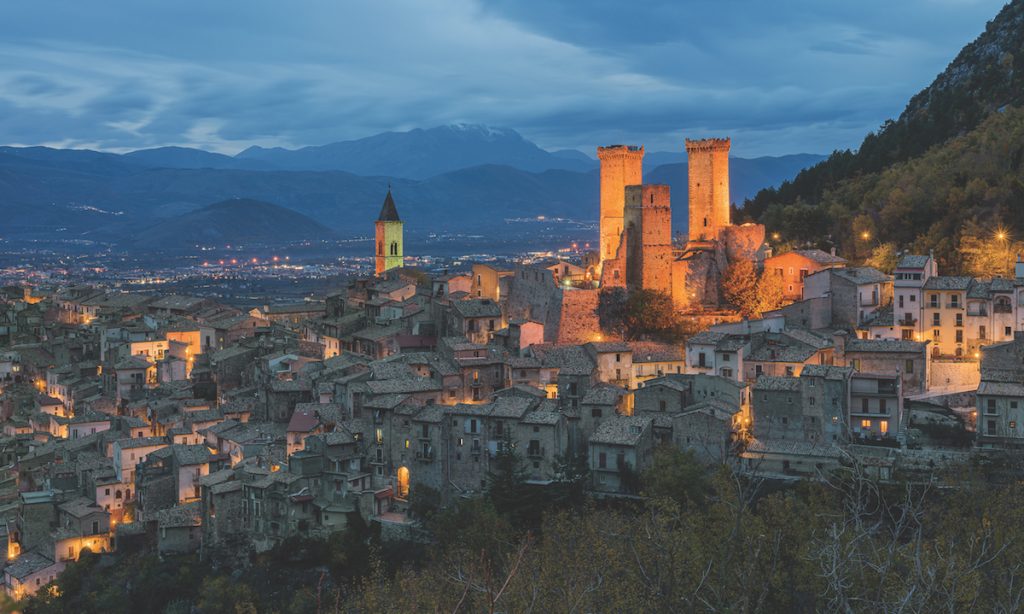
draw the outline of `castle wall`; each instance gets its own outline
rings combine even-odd
[[[595,333],[601,330],[597,313],[599,301],[599,291],[595,289],[572,289],[563,291],[561,295],[560,325],[557,336],[557,343],[580,344],[593,341]]]
[[[638,186],[626,186],[625,191],[626,205],[624,218],[626,242],[626,285],[631,289],[644,288],[672,294],[672,248],[670,190],[668,185],[642,185]]]
[[[722,139],[686,140],[685,145],[688,156],[689,202],[689,240],[710,240],[717,239],[722,228],[730,225],[729,166],[728,156],[731,143],[730,138]]]
[[[645,151],[642,146],[615,145],[607,147],[599,147],[597,153],[600,163],[600,257],[602,262],[616,257],[623,225],[625,199],[624,192],[626,185],[638,185],[642,183],[642,159]]]
[[[555,342],[558,338],[562,312],[562,300],[563,290],[557,286],[550,271],[537,267],[520,267],[516,268],[512,276],[505,278],[508,282],[508,290],[506,308],[508,319],[534,320],[543,323],[543,341],[548,342]]]
[[[734,262],[738,260],[750,260],[756,262],[763,260],[765,240],[765,226],[761,224],[746,223],[739,226],[729,225],[720,230],[720,239],[725,244],[726,257],[729,262]]]

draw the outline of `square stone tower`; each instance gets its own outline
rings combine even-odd
[[[713,138],[700,140],[685,140],[685,147],[688,155],[689,195],[689,222],[688,237],[690,242],[718,240],[721,230],[731,225],[729,186],[729,153],[731,142],[729,138]]]
[[[600,161],[600,233],[599,250],[600,262],[616,258],[622,232],[625,203],[625,186],[630,185],[638,185],[642,183],[642,162],[644,151],[643,146],[619,145],[598,147],[597,154]]]
[[[375,225],[376,250],[375,263],[375,272],[378,276],[390,269],[403,266],[403,223],[400,219],[391,192],[389,188],[380,213]]]
[[[670,190],[668,185],[629,185],[625,189],[625,207],[624,218],[626,257],[626,284],[628,289],[647,289],[660,291],[672,295],[672,269],[673,251],[671,225]]]

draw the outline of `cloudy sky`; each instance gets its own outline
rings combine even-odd
[[[734,154],[745,156],[827,151],[857,145],[865,133],[899,112],[909,97],[930,82],[1003,6],[1003,0],[344,0],[31,0],[0,3],[0,143],[85,147],[115,151],[165,145],[187,145],[232,154],[252,144],[293,147],[361,137],[379,132],[462,122],[514,128],[547,149],[578,148],[592,154],[595,145],[616,142],[644,143],[649,151],[680,149],[683,137],[732,135]]]

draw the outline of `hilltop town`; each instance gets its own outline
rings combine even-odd
[[[940,469],[998,456],[1024,442],[1024,262],[1017,264],[1015,279],[942,276],[930,254],[901,254],[892,273],[850,263],[838,254],[809,248],[776,254],[760,224],[733,225],[730,212],[728,138],[685,142],[689,160],[688,235],[673,234],[669,186],[642,184],[643,146],[600,147],[600,238],[597,252],[504,268],[483,264],[433,277],[406,265],[399,197],[388,191],[375,224],[375,273],[321,299],[245,310],[204,297],[129,293],[94,286],[4,287],[0,315],[3,436],[0,440],[0,538],[7,549],[3,586],[14,599],[37,593],[84,553],[148,550],[165,555],[196,553],[205,560],[236,562],[297,536],[322,540],[357,521],[378,526],[384,540],[415,540],[421,528],[414,501],[444,505],[484,495],[500,461],[513,458],[527,483],[538,488],[577,479],[595,498],[637,498],[637,475],[651,467],[658,446],[685,451],[708,466],[725,465],[738,474],[782,482],[820,479],[838,467],[863,466],[878,480],[923,479]],[[602,305],[614,293],[670,299],[673,314],[688,325],[684,339],[618,334],[602,324]],[[734,304],[726,281],[743,265],[780,290],[779,300],[750,317]]]

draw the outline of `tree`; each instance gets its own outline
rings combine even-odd
[[[759,302],[757,294],[758,279],[754,263],[746,259],[739,259],[730,264],[723,277],[721,284],[723,296],[728,302],[738,309],[743,316],[749,318],[755,317],[759,310]]]
[[[766,271],[759,278],[757,286],[757,312],[755,317],[759,317],[765,312],[774,310],[782,307],[784,300],[784,296],[783,281],[781,276],[772,272]]]
[[[886,242],[878,245],[872,250],[871,254],[865,262],[865,265],[877,269],[882,272],[891,275],[896,267],[897,263],[897,252],[896,245],[891,242]]]
[[[496,510],[510,519],[514,525],[524,528],[538,526],[543,507],[539,490],[527,483],[528,474],[509,431],[507,429],[499,442],[500,446],[487,474],[487,493]]]
[[[409,512],[417,518],[428,519],[440,509],[441,505],[441,493],[436,489],[424,484],[417,484],[411,489],[408,500],[409,502]]]
[[[622,338],[626,337],[625,320],[625,313],[628,294],[624,288],[612,287],[600,289],[599,300],[597,311],[600,327],[607,334],[616,338]]]
[[[710,493],[710,485],[705,467],[699,463],[691,451],[684,452],[677,447],[666,443],[655,448],[652,465],[642,473],[642,493],[647,497],[671,499],[683,509],[698,509],[703,507],[706,498]]]

